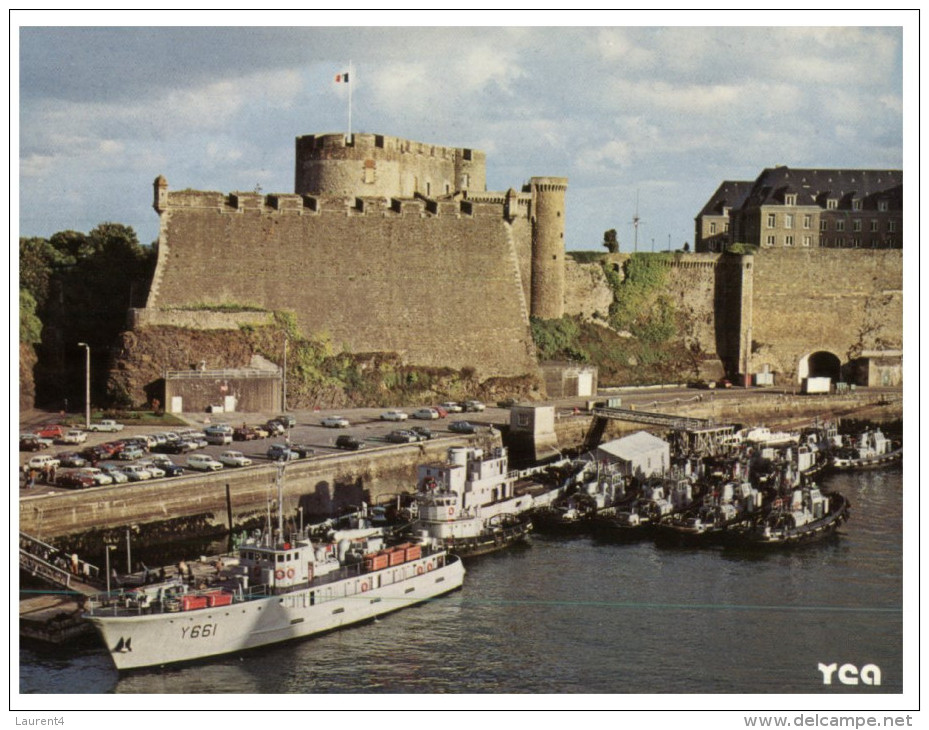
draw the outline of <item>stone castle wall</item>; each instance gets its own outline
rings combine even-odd
[[[798,362],[807,355],[819,351],[832,352],[843,363],[860,355],[862,350],[900,349],[903,342],[903,250],[828,249],[820,248],[812,250],[792,250],[762,251],[754,257],[751,338],[753,344],[750,369],[758,373],[766,363],[775,372],[783,374],[782,382],[796,381]]]
[[[529,223],[518,217],[508,224],[499,205],[473,202],[324,198],[290,195],[272,196],[165,191],[160,198],[161,224],[159,260],[147,307],[158,309],[208,305],[258,305],[269,310],[294,310],[302,330],[309,335],[329,335],[336,347],[355,352],[377,351],[398,352],[410,365],[473,367],[479,376],[514,376],[537,372],[520,263]]]

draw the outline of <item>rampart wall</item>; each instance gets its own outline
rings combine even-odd
[[[293,195],[230,194],[181,191],[160,195],[161,226],[159,259],[147,306],[150,310],[208,305],[252,305],[295,312],[302,330],[311,335],[329,335],[336,347],[355,352],[378,351],[397,352],[407,363],[424,366],[473,367],[479,376],[513,376],[537,372],[520,263],[530,247],[526,206],[517,206],[511,222],[504,218],[501,205],[467,200],[455,201],[318,197]]]
[[[750,369],[758,373],[766,363],[773,372],[782,374],[781,382],[795,381],[797,375],[797,364],[804,357],[816,351],[832,352],[844,364],[865,350],[900,349],[903,342],[903,250],[819,249],[760,251],[754,258],[751,330],[752,351]]]

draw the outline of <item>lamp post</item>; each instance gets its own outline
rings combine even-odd
[[[106,550],[105,551],[105,568],[106,572],[107,594],[109,595],[111,591],[110,559],[109,558],[110,551],[115,550],[116,546],[110,543],[105,543]]]
[[[90,423],[90,347],[87,343],[79,342],[78,346],[85,348],[86,359],[85,364],[85,428],[89,429]]]

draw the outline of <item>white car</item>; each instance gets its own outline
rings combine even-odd
[[[207,454],[195,454],[187,457],[187,466],[191,469],[201,471],[217,471],[223,469],[223,463],[214,459]]]
[[[114,483],[120,484],[128,482],[129,480],[128,476],[119,469],[114,466],[105,466],[101,469],[103,473],[111,478]]]
[[[165,470],[156,465],[151,461],[138,462],[137,465],[150,473],[153,479],[163,478],[166,474]]]
[[[408,414],[402,411],[396,410],[391,410],[381,414],[380,419],[390,421],[404,421],[408,419]]]
[[[459,403],[450,401],[439,404],[443,408],[450,413],[459,413],[463,411],[462,407]]]
[[[231,450],[223,452],[218,458],[218,461],[222,463],[223,465],[231,467],[242,467],[252,465],[252,460],[248,458],[238,451]]]
[[[85,442],[87,438],[86,432],[77,429],[73,429],[66,432],[62,438],[62,443],[67,444],[80,444]]]
[[[77,470],[77,473],[85,475],[93,478],[96,485],[101,486],[112,484],[114,480],[111,476],[103,472],[101,469],[92,467],[88,467]]]
[[[39,470],[52,467],[57,468],[60,466],[60,460],[48,455],[40,455],[34,456],[27,462],[25,469],[37,469]]]
[[[430,408],[420,408],[412,413],[413,418],[429,420],[438,419],[440,416],[437,410]]]
[[[151,479],[153,474],[138,464],[129,464],[121,468],[121,471],[127,476],[130,481],[141,481]]]
[[[321,424],[322,426],[332,428],[345,428],[349,427],[350,423],[347,419],[341,416],[330,416],[322,419]]]

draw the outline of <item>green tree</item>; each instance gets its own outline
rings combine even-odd
[[[31,344],[37,344],[41,342],[41,337],[42,323],[36,313],[37,305],[34,297],[28,290],[21,288],[19,300],[19,336],[20,342]]]
[[[616,230],[614,229],[610,229],[604,232],[604,240],[602,245],[607,248],[609,253],[617,253],[619,249],[619,243]]]

